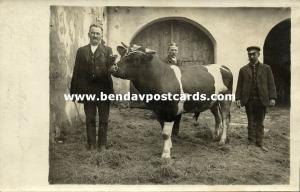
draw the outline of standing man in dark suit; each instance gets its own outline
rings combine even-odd
[[[275,100],[277,97],[276,93],[276,89],[273,76],[272,71],[269,65],[263,64],[259,62],[258,58],[260,54],[260,48],[256,46],[251,46],[247,48],[248,53],[249,63],[240,69],[239,73],[237,86],[236,91],[236,102],[238,107],[245,106],[248,122],[248,140],[250,145],[253,142],[264,151],[267,152],[268,150],[263,144],[264,130],[264,126],[263,122],[264,120],[267,107],[275,105]]]
[[[81,47],[77,50],[76,58],[71,83],[70,94],[95,94],[99,99],[100,92],[107,94],[113,93],[113,85],[111,76],[109,70],[114,61],[112,55],[112,49],[104,45],[102,38],[103,30],[101,26],[97,24],[91,24],[88,35],[91,42],[88,45]],[[94,150],[92,149],[104,150],[107,146],[107,135],[110,101],[100,101],[96,99],[92,101],[86,98],[82,101],[77,101],[84,104],[84,110],[86,118],[87,142],[87,150]],[[98,140],[98,144],[96,140],[96,120],[97,108],[98,110],[99,119]]]

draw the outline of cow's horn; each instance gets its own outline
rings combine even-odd
[[[121,42],[122,45],[126,48],[130,47],[125,44],[125,43]]]
[[[135,51],[139,49],[140,48],[142,47],[139,45],[134,44],[129,48],[133,51]]]
[[[156,51],[148,48],[145,48],[145,53],[153,54],[157,52]]]

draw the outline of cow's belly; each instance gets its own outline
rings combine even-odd
[[[178,114],[178,101],[152,101],[146,104],[149,108],[150,109],[157,115],[158,119],[162,119],[166,121],[174,121],[175,118]]]
[[[213,103],[213,101],[185,101],[184,104],[184,109],[183,113],[189,113],[202,112],[210,108],[211,108],[211,107]]]

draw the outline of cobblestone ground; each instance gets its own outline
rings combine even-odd
[[[272,108],[266,116],[265,123],[266,132],[264,141],[270,152],[264,152],[252,145],[247,146],[247,121],[244,109],[240,110],[233,108],[231,126],[228,132],[228,141],[226,145],[220,147],[217,142],[212,141],[209,130],[209,126],[214,126],[213,115],[209,112],[202,113],[199,119],[199,125],[194,125],[193,114],[184,114],[181,122],[180,135],[173,143],[172,154],[172,159],[168,161],[161,160],[162,144],[161,129],[158,122],[154,119],[151,111],[140,109],[120,109],[112,107],[109,125],[109,150],[100,153],[96,151],[86,151],[84,146],[86,141],[84,125],[76,124],[65,130],[65,143],[50,143],[50,163],[49,182],[63,184],[69,183],[106,184],[206,184],[210,185],[217,184],[288,184],[289,180],[290,161],[289,146],[289,108]]]

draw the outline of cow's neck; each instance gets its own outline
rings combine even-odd
[[[148,66],[141,70],[138,76],[135,80],[132,80],[132,82],[136,88],[137,88],[140,93],[151,93],[155,94],[156,93],[160,93],[162,79],[165,77],[165,74],[172,70],[169,65],[166,64],[161,61],[156,57],[153,57],[153,58],[151,62],[146,64]]]

